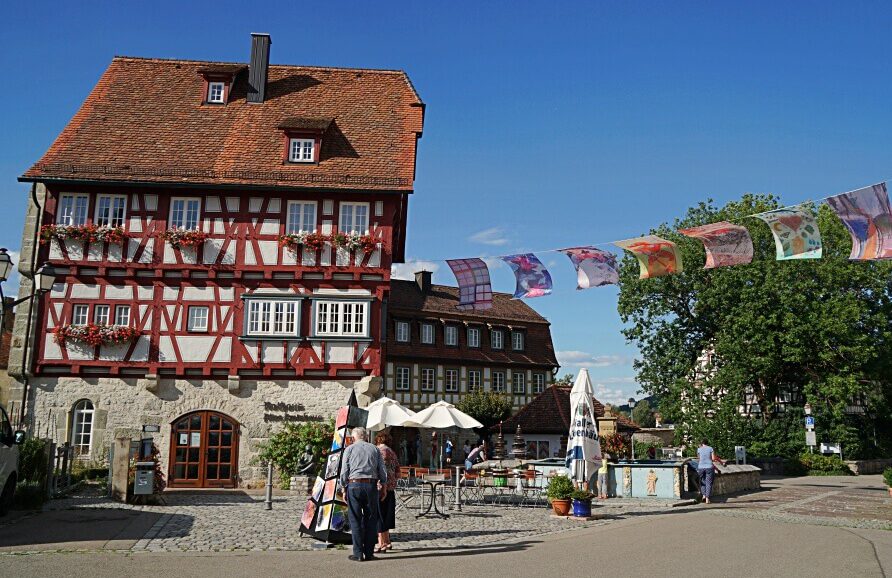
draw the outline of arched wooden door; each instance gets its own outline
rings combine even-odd
[[[237,477],[239,425],[235,420],[223,414],[212,411],[197,411],[182,416],[173,422],[171,427],[170,466],[168,481],[168,487],[193,487],[197,488],[236,487]]]

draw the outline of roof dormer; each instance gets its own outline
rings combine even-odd
[[[202,76],[203,82],[201,103],[204,105],[225,105],[229,100],[231,89],[238,74],[247,67],[243,65],[226,65],[220,64],[202,68],[198,70],[198,74]]]
[[[277,127],[283,131],[285,146],[284,163],[289,164],[319,163],[323,136],[333,122],[332,118],[289,117],[282,121]]]

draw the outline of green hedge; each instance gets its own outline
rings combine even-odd
[[[15,509],[27,510],[40,509],[43,503],[46,499],[46,495],[44,485],[40,483],[31,481],[24,481],[18,483],[16,487],[13,504]]]
[[[37,438],[32,437],[26,439],[19,449],[19,481],[28,481],[42,484],[46,481],[48,463],[46,453],[47,441]]]
[[[892,487],[892,467],[891,467],[884,469],[883,474],[884,480],[887,486]]]
[[[799,456],[799,462],[806,471],[808,475],[819,476],[844,475],[851,475],[851,471],[846,466],[842,460],[837,455],[825,456],[820,454],[804,453]]]

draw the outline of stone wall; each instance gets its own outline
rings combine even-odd
[[[853,474],[858,475],[880,474],[887,468],[892,466],[892,459],[872,459],[870,460],[861,460],[845,461],[845,465],[851,470]]]
[[[239,459],[240,485],[257,485],[265,482],[265,473],[259,465],[252,463],[258,452],[258,444],[262,442],[285,421],[318,421],[333,418],[337,408],[346,405],[355,382],[351,380],[241,380],[237,391],[231,390],[226,380],[188,380],[160,379],[151,392],[144,385],[144,380],[113,378],[65,377],[53,378],[31,378],[31,411],[36,431],[46,432],[59,443],[70,440],[71,409],[79,400],[89,399],[95,407],[91,458],[105,459],[115,436],[127,435],[135,439],[152,436],[160,451],[163,468],[167,473],[170,448],[170,424],[182,415],[197,410],[214,410],[229,416],[240,423]],[[153,434],[142,434],[142,425],[159,424],[161,432]]]
[[[761,471],[758,467],[751,465],[742,465],[729,464],[725,466],[716,465],[718,472],[714,478],[713,487],[713,495],[725,495],[750,490],[760,489],[760,481]]]

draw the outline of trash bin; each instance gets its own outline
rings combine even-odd
[[[133,495],[150,495],[154,493],[154,479],[155,461],[136,462],[136,468]]]

